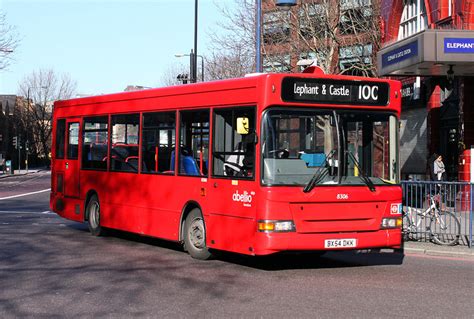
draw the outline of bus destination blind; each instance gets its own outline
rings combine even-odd
[[[380,106],[387,106],[389,99],[389,87],[388,83],[379,82],[361,81],[334,80],[326,79],[315,79],[295,78],[289,77],[283,79],[282,86],[282,101],[289,102],[317,103],[334,104],[348,104],[357,105]]]

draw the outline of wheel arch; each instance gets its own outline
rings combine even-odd
[[[186,218],[192,210],[196,208],[200,210],[204,221],[204,227],[206,227],[206,224],[204,218],[203,211],[199,203],[195,201],[188,201],[183,207],[181,214],[181,216],[179,226],[179,232],[178,241],[182,243],[184,239],[183,235],[184,231],[184,226]]]

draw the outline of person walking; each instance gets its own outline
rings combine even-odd
[[[439,155],[434,162],[433,166],[433,170],[434,176],[436,179],[436,180],[441,181],[446,180],[446,173],[445,166],[442,160],[442,156],[440,155]]]

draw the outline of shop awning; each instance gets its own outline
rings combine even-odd
[[[380,76],[445,76],[450,68],[454,71],[454,76],[474,76],[474,31],[466,30],[426,30],[410,37],[385,46],[377,54],[377,63]]]

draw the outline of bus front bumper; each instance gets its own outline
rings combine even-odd
[[[272,233],[258,232],[256,238],[256,243],[253,253],[256,255],[265,255],[283,251],[324,251],[347,250],[356,250],[374,248],[390,248],[397,249],[401,247],[401,240],[402,238],[400,229],[386,229],[377,231],[359,232],[335,233],[298,233],[294,232],[280,233]]]

